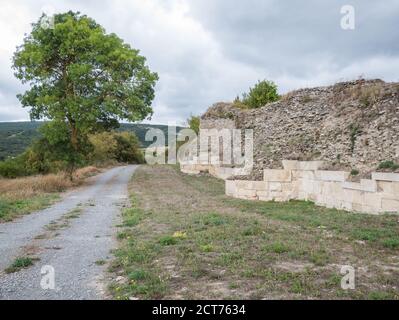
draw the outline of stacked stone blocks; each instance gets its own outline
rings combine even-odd
[[[348,181],[350,173],[342,171],[336,171],[318,170],[324,163],[320,161],[302,161],[288,160],[283,162],[284,169],[264,169],[264,181],[226,180],[226,194],[238,198],[251,200],[272,201],[306,200],[313,201],[318,205],[326,207],[373,214],[390,213],[399,213],[399,173],[386,173],[374,172],[371,179],[362,179],[358,182]]]

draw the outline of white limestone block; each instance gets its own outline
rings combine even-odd
[[[372,179],[375,180],[384,181],[388,181],[399,182],[399,173],[378,172],[377,172],[373,172],[372,175]]]
[[[316,179],[323,181],[332,181],[343,182],[348,178],[350,174],[349,172],[339,171],[338,171],[319,170],[315,171],[315,175]]]
[[[291,180],[291,172],[290,170],[272,169],[265,169],[264,172],[264,181],[277,182],[290,182]]]
[[[391,199],[387,199],[383,198],[382,201],[382,211],[384,212],[388,212],[399,213],[399,200]]]

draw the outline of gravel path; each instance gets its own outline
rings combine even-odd
[[[0,299],[102,299],[106,298],[103,285],[106,266],[101,264],[110,257],[110,251],[115,245],[114,239],[115,227],[119,220],[120,209],[127,203],[128,194],[127,185],[130,178],[137,166],[125,166],[111,169],[93,178],[91,184],[68,193],[64,196],[63,200],[46,209],[26,216],[13,222],[0,224]],[[6,274],[3,270],[9,266],[17,256],[33,255],[40,259],[32,266],[14,273]],[[52,267],[54,271],[55,289],[43,289],[40,282],[51,278],[51,274],[42,275],[40,271],[49,271]],[[51,266],[50,269],[42,270],[42,266]]]

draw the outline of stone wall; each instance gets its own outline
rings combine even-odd
[[[236,176],[247,175],[251,172],[243,168],[225,167],[216,165],[204,164],[180,164],[180,169],[183,173],[192,174],[208,173],[217,178],[225,180]]]
[[[181,170],[186,173],[197,174],[201,172],[207,172],[226,181],[226,194],[238,198],[269,201],[309,200],[326,207],[376,214],[386,212],[399,212],[399,170],[395,173],[375,172],[380,162],[388,160],[399,162],[399,83],[386,83],[380,80],[358,81],[339,83],[333,86],[297,90],[285,95],[281,100],[267,105],[262,108],[249,110],[237,109],[232,103],[216,103],[201,118],[201,129],[254,129],[254,155],[253,168],[245,168],[212,164],[200,160],[221,156],[197,153],[191,158],[191,162],[181,165]],[[353,168],[359,171],[358,182],[349,181],[350,172]],[[199,142],[194,142],[194,149],[198,148]]]
[[[288,201],[292,199],[313,201],[318,205],[345,210],[375,214],[386,213],[399,213],[399,173],[390,173],[374,172],[371,179],[362,179],[358,182],[347,181],[350,172],[338,171],[319,170],[323,165],[323,161],[307,161],[285,160],[283,164],[283,169],[264,169],[263,181],[237,180],[226,180],[226,195],[243,199],[269,201]]]
[[[268,104],[262,108],[245,110],[235,108],[231,103],[219,103],[212,106],[202,117],[201,121],[207,128],[213,125],[219,127],[227,124],[229,128],[234,124],[237,129],[254,129],[254,170],[248,179],[257,180],[262,180],[264,168],[281,168],[281,159],[302,160],[324,160],[326,169],[343,170],[351,171],[353,169],[360,171],[362,177],[367,177],[383,161],[390,160],[399,162],[399,83],[386,83],[380,80],[359,80],[350,82],[339,83],[332,86],[302,89],[288,93],[279,101]]]
[[[231,130],[236,129],[236,124],[234,120],[227,118],[213,117],[215,118],[201,119],[200,124],[200,131],[206,129],[216,129],[213,136],[210,131],[207,134],[207,139],[204,141],[195,139],[187,149],[188,150],[187,155],[180,159],[180,170],[185,173],[190,174],[208,173],[218,178],[225,180],[237,176],[247,176],[251,174],[252,170],[252,164],[249,168],[246,164],[236,165],[233,163],[227,164],[223,164],[224,157],[223,152],[223,138],[220,134],[221,130]],[[211,152],[211,147],[210,142],[213,137],[219,141],[219,153],[217,154]],[[201,147],[200,143],[205,143],[205,145]],[[229,104],[224,105],[229,109]],[[246,143],[243,138],[242,144]],[[225,143],[232,143],[229,141]],[[219,109],[221,106],[219,103]]]

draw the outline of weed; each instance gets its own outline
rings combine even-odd
[[[381,162],[378,166],[378,169],[389,169],[393,171],[397,170],[398,168],[399,170],[399,164],[393,163],[395,162],[388,160],[390,161],[385,161]]]
[[[177,244],[178,241],[177,238],[176,238],[172,236],[167,235],[165,236],[164,236],[159,239],[159,243],[164,246],[174,245]]]
[[[285,253],[289,251],[291,249],[287,245],[281,242],[275,242],[271,244],[264,247],[265,252],[266,251],[273,252],[279,254]]]
[[[33,265],[35,260],[39,260],[37,258],[25,257],[17,257],[12,264],[7,268],[5,270],[6,273],[12,273],[17,272],[22,269],[27,268],[32,265]]]
[[[106,262],[105,260],[98,260],[94,262],[96,263],[95,264],[99,266],[101,266],[107,263]]]

